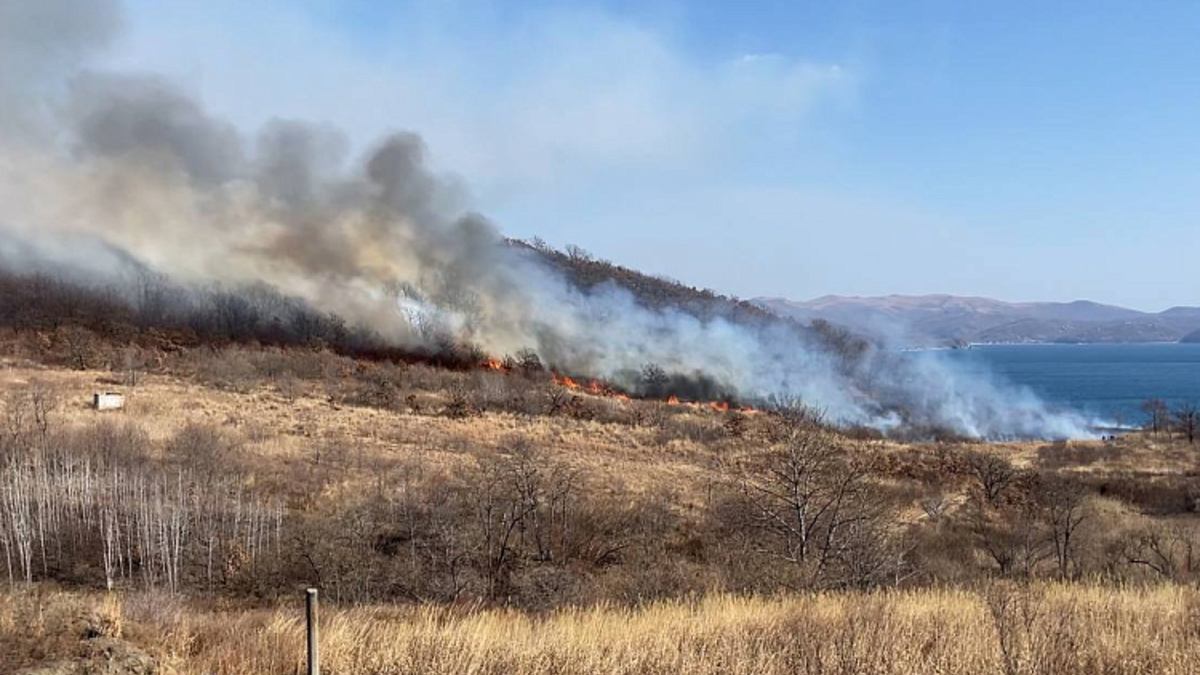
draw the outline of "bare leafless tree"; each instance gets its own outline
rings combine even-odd
[[[1147,425],[1155,436],[1168,430],[1170,425],[1170,413],[1166,403],[1160,399],[1156,398],[1151,398],[1141,403],[1141,409],[1146,417]]]
[[[1037,500],[1042,509],[1044,519],[1048,527],[1054,551],[1059,578],[1069,577],[1077,543],[1077,536],[1080,528],[1088,518],[1086,491],[1080,483],[1069,478],[1053,477],[1042,481],[1038,488]]]
[[[473,416],[479,413],[479,409],[475,404],[472,398],[472,394],[466,387],[460,386],[454,386],[449,393],[449,400],[446,404],[443,410],[443,414],[452,419],[465,419]]]
[[[1174,412],[1175,427],[1187,440],[1189,444],[1194,444],[1198,425],[1200,425],[1200,410],[1195,402],[1186,402],[1178,405]]]
[[[967,527],[978,550],[995,565],[995,572],[1002,577],[1028,579],[1036,576],[1039,568],[1054,556],[1051,538],[1038,512],[1028,504],[1005,505],[1000,508],[987,508],[978,504],[966,519]]]
[[[740,491],[749,509],[748,524],[765,535],[768,543],[767,552],[802,569],[811,584],[847,583],[842,573],[851,570],[864,571],[858,566],[884,548],[887,535],[885,502],[874,492],[867,463],[833,435],[812,427],[802,426],[794,429],[785,441],[750,461],[743,468]]]
[[[8,392],[0,401],[3,411],[3,437],[0,441],[0,450],[5,450],[7,454],[48,450],[48,441],[53,428],[58,406],[58,398],[50,388],[40,382],[34,381],[28,385]]]
[[[77,326],[66,326],[60,330],[59,335],[65,357],[69,366],[77,370],[85,370],[92,366],[96,356],[96,340],[94,335],[90,330]]]
[[[567,256],[574,262],[591,262],[595,260],[595,256],[583,248],[577,245],[568,244],[565,249]]]
[[[258,558],[279,552],[277,543],[282,534],[282,510],[278,505],[245,495],[240,485],[226,477],[201,479],[190,471],[129,462],[107,465],[102,455],[59,453],[12,456],[0,468],[0,537],[11,582],[19,575],[26,582],[49,577],[52,569],[100,562],[106,589],[139,576],[146,587],[162,587],[171,592],[181,592],[189,578],[187,570],[201,567],[214,556],[238,551],[253,565]]]
[[[1178,524],[1154,524],[1126,538],[1121,550],[1125,563],[1133,567],[1151,570],[1159,577],[1170,580],[1184,580],[1194,576],[1200,563],[1196,543],[1197,539],[1195,529]]]
[[[572,401],[575,397],[569,389],[563,386],[554,385],[547,389],[545,396],[546,404],[545,409],[547,415],[553,416],[565,413],[570,407]]]
[[[1011,463],[1005,458],[991,452],[971,451],[966,454],[963,466],[968,476],[974,480],[984,499],[990,505],[997,505],[1005,490],[1013,483],[1017,474]]]
[[[939,490],[921,499],[919,503],[922,509],[930,521],[940,521],[946,513],[948,503],[943,492]]]
[[[136,387],[140,382],[147,365],[147,359],[141,350],[135,346],[128,346],[121,351],[120,358],[120,365],[122,380],[125,386],[132,387]]]
[[[996,630],[997,643],[1005,675],[1017,675],[1032,670],[1035,665],[1035,623],[1043,611],[1041,593],[1028,585],[1016,585],[1011,582],[997,582],[986,589],[985,598],[989,612]]]
[[[580,479],[579,472],[547,458],[543,451],[518,440],[510,444],[503,455],[485,459],[475,483],[475,510],[480,524],[484,569],[490,595],[495,595],[502,591],[511,568],[521,560],[536,563],[560,562],[569,548],[572,531],[572,506]]]
[[[577,471],[556,463],[548,462],[540,452],[527,445],[518,445],[514,450],[509,466],[515,495],[522,504],[522,512],[527,514],[526,520],[521,529],[523,537],[528,537],[536,561],[543,562],[554,561],[565,548],[570,527],[568,510],[575,492],[579,475]]]
[[[504,585],[515,554],[513,542],[528,512],[529,506],[513,498],[507,467],[500,461],[483,466],[477,482],[476,498],[476,513],[482,535],[482,550],[488,596],[496,596]]]

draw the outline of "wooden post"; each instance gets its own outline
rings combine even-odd
[[[308,588],[306,594],[307,651],[308,661],[308,668],[307,675],[320,675],[319,655],[318,602],[318,590],[314,588]]]

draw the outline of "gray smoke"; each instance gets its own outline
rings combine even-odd
[[[196,102],[176,90],[171,84],[156,77],[86,73],[75,78],[71,85],[69,114],[75,151],[81,159],[101,158],[120,163],[136,164],[159,171],[178,172],[193,186],[204,189],[214,189],[239,177],[245,161],[238,131],[230,124],[209,118]]]
[[[937,357],[905,358],[876,347],[850,362],[784,324],[748,325],[718,317],[703,319],[681,310],[649,310],[622,288],[610,283],[584,291],[563,279],[527,249],[509,246],[486,217],[470,212],[463,186],[430,170],[423,141],[412,133],[391,134],[358,159],[351,158],[347,138],[330,126],[287,120],[272,120],[253,139],[207,113],[197,100],[156,76],[88,71],[87,56],[110,40],[120,20],[113,2],[0,0],[0,59],[5,75],[0,100],[13,105],[0,124],[0,147],[0,258],[10,268],[36,258],[100,278],[122,278],[131,266],[160,271],[183,283],[268,284],[377,331],[395,345],[419,347],[450,336],[500,356],[530,348],[555,367],[635,388],[643,365],[652,362],[672,374],[709,381],[746,399],[795,396],[823,409],[835,420],[887,429],[913,421],[974,436],[1081,436],[1089,432],[1080,418],[1051,412],[1030,393],[961,374]]]
[[[72,0],[1,0],[0,5],[0,128],[4,133],[4,142],[11,143],[21,139],[43,139],[55,129],[48,123],[56,97],[67,80],[88,58],[111,43],[118,33],[121,21],[117,0],[89,0],[83,3]]]

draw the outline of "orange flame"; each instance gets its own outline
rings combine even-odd
[[[632,400],[630,396],[616,389],[611,388],[602,381],[594,379],[588,380],[586,384],[582,385],[569,376],[551,372],[552,383],[574,390],[582,391],[597,396],[611,397],[623,402],[628,402]],[[677,395],[671,395],[666,399],[665,403],[672,406],[683,405],[696,409],[707,407],[714,411],[725,412],[731,410],[731,405],[727,401],[691,402],[683,404]],[[510,368],[502,360],[495,358],[487,358],[480,363],[481,367],[493,371],[507,372]],[[747,414],[756,414],[761,412],[748,406],[738,406],[738,411]]]
[[[570,389],[579,389],[579,384],[568,376],[564,376],[554,375],[553,379],[555,383]]]

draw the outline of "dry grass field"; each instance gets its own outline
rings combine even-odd
[[[8,573],[0,601],[0,671],[42,675],[295,674],[303,672],[302,588],[316,584],[323,589],[323,672],[333,675],[424,673],[914,673],[1200,673],[1200,566],[1195,564],[1197,455],[1181,440],[1136,433],[1111,442],[906,443],[789,425],[786,416],[584,396],[556,413],[557,385],[537,384],[530,395],[514,375],[393,368],[384,374],[397,384],[384,403],[360,402],[354,384],[386,379],[351,362],[318,355],[309,376],[225,374],[206,371],[261,354],[236,351],[140,372],[135,385],[110,370],[66,370],[12,357],[0,363],[0,448],[7,453],[0,524]],[[812,502],[838,495],[833,519],[805,521],[825,542],[809,542],[763,518],[789,512],[773,496],[785,469],[811,477]],[[89,406],[93,390],[126,393],[125,410],[101,414]],[[35,400],[50,401],[41,432],[22,407]],[[466,383],[469,414],[453,412]],[[13,501],[24,484],[38,497]]]
[[[533,416],[487,411],[464,420],[335,403],[321,390],[301,387],[283,394],[275,384],[261,383],[247,389],[217,388],[177,375],[143,374],[135,388],[115,386],[127,395],[127,409],[114,413],[97,413],[90,405],[92,392],[114,386],[110,371],[83,371],[44,367],[27,361],[0,358],[0,392],[36,385],[48,388],[59,403],[56,420],[69,427],[82,428],[99,420],[135,423],[155,441],[164,441],[191,424],[216,425],[239,435],[249,456],[278,466],[311,461],[318,447],[333,447],[360,471],[350,480],[368,480],[383,464],[417,458],[424,467],[452,472],[471,459],[467,450],[501,450],[519,439],[538,445],[555,458],[586,468],[594,477],[625,491],[649,491],[668,484],[679,490],[695,490],[689,497],[699,499],[709,470],[721,463],[735,461],[739,447],[678,436],[667,438],[653,425],[615,424],[563,416]],[[1180,475],[1200,470],[1200,453],[1176,440],[1135,434],[1114,441],[1016,442],[986,444],[986,451],[1005,457],[1016,467],[1029,468],[1050,462],[1056,469],[1082,474]],[[719,426],[722,414],[700,407],[677,411],[676,417]],[[870,443],[870,451],[884,455],[909,452],[922,446],[878,439]]]
[[[619,485],[622,490],[637,492],[669,483],[682,489],[703,484],[696,472],[718,460],[709,444],[684,438],[661,439],[657,428],[583,420],[565,416],[531,416],[489,411],[461,420],[434,414],[418,414],[334,403],[323,392],[302,389],[284,395],[272,384],[261,384],[243,390],[213,387],[173,375],[144,374],[136,387],[115,387],[127,395],[127,407],[119,412],[99,413],[91,408],[91,393],[113,386],[111,372],[55,369],[0,361],[0,392],[36,385],[50,390],[58,403],[56,421],[69,428],[83,428],[100,420],[135,424],[157,442],[165,441],[189,425],[215,425],[239,436],[249,460],[269,463],[277,472],[290,464],[311,462],[321,449],[330,449],[338,461],[348,462],[345,487],[355,489],[374,479],[377,471],[393,462],[419,461],[424,469],[451,473],[472,459],[469,453],[501,450],[519,439],[537,445],[556,458],[588,469],[597,479]],[[702,408],[681,414],[711,420],[718,415]]]
[[[995,585],[981,590],[940,590],[791,594],[770,598],[715,596],[686,601],[659,602],[635,608],[595,607],[533,615],[516,611],[445,607],[366,606],[325,612],[322,633],[323,672],[339,675],[443,674],[578,675],[839,674],[1045,674],[1183,674],[1200,672],[1200,591],[1184,587],[1117,588],[1088,585]],[[155,659],[162,672],[291,675],[303,672],[304,641],[301,603],[269,609],[221,609],[176,598],[135,594],[119,599],[98,595],[40,591],[0,595],[0,637],[11,663],[36,659],[54,664],[86,652],[86,642],[118,638]],[[136,660],[126,652],[117,653],[127,664]]]

